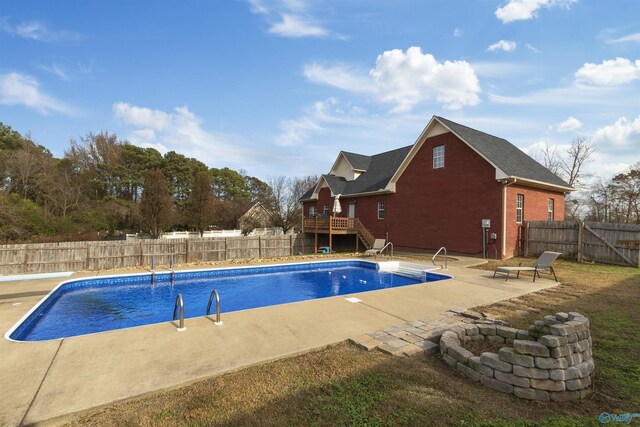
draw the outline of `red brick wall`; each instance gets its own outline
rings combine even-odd
[[[448,251],[474,254],[482,252],[482,235],[481,220],[486,218],[491,220],[491,232],[497,233],[500,239],[501,230],[501,185],[495,181],[495,169],[464,143],[451,133],[446,133],[426,140],[397,183],[396,194],[389,196],[388,211],[388,230],[390,240],[399,247],[435,249],[445,245]],[[445,168],[432,169],[433,146],[445,145]]]
[[[564,221],[564,193],[555,192],[539,189],[524,187],[516,184],[507,187],[506,232],[507,240],[506,238],[505,253],[506,257],[510,257],[518,255],[517,250],[518,229],[520,225],[516,223],[516,207],[518,194],[524,194],[523,221],[548,220],[548,201],[550,198],[554,199],[554,221]]]

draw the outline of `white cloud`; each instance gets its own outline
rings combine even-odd
[[[455,28],[453,34],[454,37],[462,37],[464,33],[463,34],[463,30],[459,28]]]
[[[585,63],[575,74],[575,79],[580,82],[606,86],[618,85],[628,83],[634,80],[640,79],[640,60],[632,61],[628,59],[619,57],[614,60],[604,60],[601,64]]]
[[[38,81],[32,77],[27,75],[15,72],[12,72],[4,74],[0,74],[0,104],[9,105],[22,105],[35,110],[41,114],[46,115],[53,112],[72,116],[75,112],[73,108],[63,102],[43,93],[40,89]]]
[[[292,146],[300,144],[309,138],[311,134],[321,132],[325,130],[325,125],[340,126],[355,126],[360,125],[365,118],[365,112],[361,108],[342,103],[337,99],[332,97],[322,101],[314,102],[310,107],[306,108],[303,115],[297,119],[283,120],[281,124],[282,133],[276,137],[277,144],[281,146]]]
[[[625,117],[618,118],[614,124],[602,127],[596,130],[594,134],[593,141],[603,146],[612,145],[618,147],[625,147],[637,149],[640,149],[640,115],[632,121],[630,121]]]
[[[306,78],[312,82],[336,87],[340,89],[363,94],[374,94],[376,90],[374,83],[364,72],[360,72],[344,65],[328,67],[317,63],[313,63],[305,66],[303,71]]]
[[[535,47],[530,44],[526,43],[528,44],[525,44],[525,47],[535,53],[538,54],[542,53],[542,50],[539,49]]]
[[[639,33],[635,33],[631,34],[615,39],[607,40],[606,42],[610,44],[618,44],[631,42],[640,43],[640,31]]]
[[[379,96],[382,101],[396,104],[395,111],[410,111],[414,105],[429,98],[435,94],[437,101],[450,109],[459,109],[466,105],[476,105],[481,101],[478,95],[481,91],[479,82],[472,67],[465,61],[450,61],[438,62],[432,54],[423,54],[419,47],[410,47],[405,53],[399,49],[387,51],[377,57],[375,68],[368,72],[375,82],[379,92]]]
[[[71,31],[63,30],[52,30],[48,28],[46,24],[38,21],[31,21],[25,22],[15,25],[10,24],[5,20],[0,20],[0,31],[10,34],[12,36],[32,40],[47,42],[77,41],[81,38],[80,34]]]
[[[312,82],[330,85],[353,92],[372,95],[380,102],[394,104],[394,112],[410,111],[415,105],[434,98],[448,109],[459,109],[468,105],[477,105],[480,101],[479,95],[481,91],[478,79],[471,65],[465,61],[449,61],[439,62],[430,54],[423,54],[419,47],[410,47],[406,52],[396,49],[384,52],[377,57],[376,64],[368,73],[368,77],[345,67],[325,67],[315,64],[305,67],[305,76]]]
[[[270,23],[269,33],[285,37],[301,38],[304,37],[327,37],[332,35],[332,33],[315,20],[308,12],[311,5],[304,0],[248,0],[251,12],[257,14],[265,16]],[[341,38],[343,36],[335,35]]]
[[[60,80],[68,82],[76,80],[80,78],[88,76],[93,74],[93,69],[91,65],[79,64],[74,67],[67,67],[54,63],[50,65],[41,65],[40,68],[49,73],[59,78]]]
[[[538,10],[542,8],[562,7],[569,8],[571,4],[576,2],[578,0],[510,0],[503,6],[498,8],[495,12],[496,17],[504,23],[507,23],[519,20],[529,20],[537,17]]]
[[[152,147],[163,153],[172,150],[190,157],[193,157],[210,165],[226,165],[230,163],[244,167],[251,161],[251,155],[246,149],[240,148],[224,137],[207,131],[203,129],[201,119],[194,114],[186,107],[176,107],[173,112],[166,112],[120,102],[113,104],[114,117],[126,124],[136,128],[128,137],[133,144],[145,147]]]
[[[567,132],[571,131],[576,130],[582,127],[584,125],[579,120],[574,117],[569,117],[568,119],[558,124],[556,128],[558,132]]]
[[[599,107],[604,105],[615,106],[634,106],[638,102],[624,95],[617,88],[608,86],[599,86],[573,85],[572,86],[544,89],[524,95],[508,96],[495,94],[496,93],[489,94],[490,101],[497,104],[510,105],[530,105],[559,106],[563,105],[570,106],[578,105],[576,106],[595,105]]]
[[[507,40],[502,40],[490,45],[487,49],[487,51],[496,51],[500,50],[502,51],[509,52],[514,51],[517,47],[517,46],[516,42]]]
[[[319,25],[313,23],[307,18],[301,16],[289,14],[283,14],[281,22],[274,23],[269,29],[270,33],[286,37],[323,37],[329,34],[328,30]]]

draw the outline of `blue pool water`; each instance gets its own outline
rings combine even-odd
[[[279,266],[239,268],[184,272],[176,272],[174,283],[170,282],[170,274],[157,274],[155,284],[151,284],[151,275],[118,276],[77,280],[64,283],[46,298],[10,335],[12,340],[27,341],[48,340],[156,323],[171,321],[177,293],[183,294],[186,318],[204,316],[209,297],[213,289],[217,289],[220,296],[222,313],[273,305],[415,284],[422,281],[407,277],[377,270],[377,264],[359,261],[331,262],[295,264]],[[450,277],[427,272],[427,281],[446,279]]]

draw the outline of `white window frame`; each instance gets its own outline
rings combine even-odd
[[[310,218],[317,217],[317,209],[315,205],[311,205],[309,208],[309,216]]]
[[[553,198],[549,198],[548,201],[548,221],[554,221],[555,211],[555,201]]]
[[[327,204],[323,205],[323,215],[329,215],[330,211],[329,209],[329,205],[325,205]]]
[[[380,221],[381,220],[385,219],[385,201],[378,201],[377,208],[377,217]]]
[[[433,149],[433,169],[444,168],[445,166],[445,146],[443,145],[438,145],[440,146],[435,146]]]
[[[524,194],[517,194],[516,201],[516,223],[522,224],[521,223],[523,222],[524,214]]]

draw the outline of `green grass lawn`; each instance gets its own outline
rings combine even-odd
[[[590,318],[596,368],[593,393],[589,398],[576,402],[532,402],[492,391],[461,376],[444,364],[438,355],[407,358],[389,356],[377,351],[367,352],[345,343],[291,358],[268,363],[198,382],[180,389],[162,392],[102,408],[75,418],[70,425],[173,425],[196,426],[223,425],[286,425],[399,426],[403,425],[506,426],[565,426],[602,425],[598,420],[599,413],[640,413],[640,269],[582,264],[559,261],[556,269],[564,285],[552,293],[532,294],[520,298],[529,309],[516,310],[501,303],[477,308],[481,311],[510,322],[516,327],[525,328],[536,319],[560,311],[579,311]],[[495,262],[479,268],[493,270]],[[631,424],[640,424],[637,417]],[[509,262],[517,265],[518,259]]]

